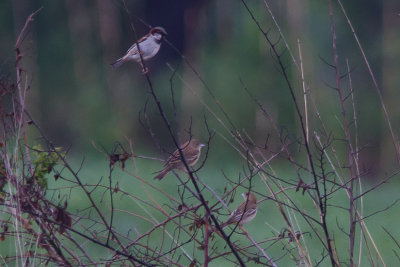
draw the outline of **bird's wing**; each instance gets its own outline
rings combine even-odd
[[[231,214],[226,223],[227,224],[228,224],[239,221],[242,215],[242,212],[238,209],[240,208],[238,208],[234,210]]]
[[[228,219],[226,223],[227,224],[235,223],[240,221],[241,220],[245,220],[245,218],[250,217],[256,213],[257,212],[257,208],[255,207],[247,207],[246,210],[243,216],[244,204],[246,204],[247,203],[243,203],[235,210],[234,210]]]
[[[180,153],[179,155],[179,150],[176,150],[167,160],[164,165],[165,166],[169,166],[174,165],[181,162]]]
[[[148,34],[146,35],[141,38],[136,42],[128,49],[127,54],[132,55],[134,55],[138,53],[139,52],[137,48],[137,44],[141,43],[146,40],[149,36]]]
[[[189,151],[185,151],[186,153],[184,154],[185,156],[186,161],[190,162],[194,161],[198,158],[200,154],[198,150],[196,149],[192,149]]]
[[[185,158],[187,162],[189,165],[190,166],[194,166],[198,161],[200,157],[200,153],[196,153],[190,156],[186,156],[186,158]]]
[[[165,163],[165,166],[170,165],[179,164],[181,163],[181,159],[179,151],[179,149],[176,149],[173,154],[169,157]],[[185,156],[186,160],[188,160],[188,157],[191,157],[185,154],[187,154],[187,149],[186,149],[189,145],[189,140],[182,145],[180,147],[182,151]],[[191,154],[190,152],[189,154]]]
[[[151,34],[147,34],[141,38],[136,42],[139,43],[140,43],[146,40],[150,35]]]
[[[257,213],[257,208],[251,207],[253,208],[248,208],[250,209],[246,210],[244,217],[250,217],[256,213]]]
[[[134,55],[138,53],[137,45],[135,42],[127,51],[126,55]]]

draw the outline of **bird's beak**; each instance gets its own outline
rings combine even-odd
[[[200,146],[201,147],[207,146],[206,145],[201,143]]]
[[[241,194],[244,199],[246,200],[247,199],[246,194],[247,193],[243,193]]]

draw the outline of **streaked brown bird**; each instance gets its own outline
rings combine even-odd
[[[182,151],[186,161],[189,166],[194,166],[198,161],[200,157],[201,153],[201,148],[205,146],[205,145],[201,143],[196,139],[192,139],[186,142],[182,145],[180,147]],[[164,169],[154,178],[160,180],[169,172],[174,169],[180,170],[186,172],[188,172],[180,156],[178,148],[166,161],[164,165]]]
[[[258,206],[257,205],[257,199],[254,193],[250,192],[248,193],[243,193],[242,196],[243,197],[245,201],[238,206],[231,214],[230,216],[225,223],[221,224],[222,229],[223,228],[231,224],[237,224],[242,225],[247,223],[254,219],[257,213]]]

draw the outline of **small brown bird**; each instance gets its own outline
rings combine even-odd
[[[247,223],[254,219],[257,213],[257,200],[255,195],[251,192],[247,193],[243,193],[242,195],[245,201],[241,204],[232,212],[230,216],[225,223],[221,224],[222,229],[223,228],[227,226],[227,225],[239,223],[237,224],[242,225]]]
[[[189,166],[194,166],[198,161],[200,157],[201,152],[201,148],[205,146],[205,145],[201,143],[196,139],[191,139],[180,146],[186,161]],[[164,169],[153,179],[161,180],[170,170],[176,169],[187,172],[184,164],[180,156],[178,148],[166,161],[164,165]]]
[[[160,27],[153,27],[149,33],[140,39],[130,47],[124,56],[111,64],[115,68],[117,68],[127,61],[131,61],[132,60],[137,62],[141,65],[143,74],[148,73],[148,69],[143,66],[137,45],[139,43],[140,52],[144,61],[154,57],[158,52],[161,46],[164,37],[167,33],[164,28]]]

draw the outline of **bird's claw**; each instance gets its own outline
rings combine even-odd
[[[144,75],[148,73],[149,69],[147,67],[142,69],[142,74]]]

